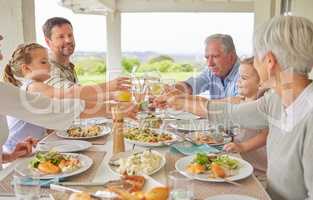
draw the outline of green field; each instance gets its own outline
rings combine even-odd
[[[104,74],[102,75],[86,75],[80,76],[78,77],[81,84],[83,85],[90,84],[94,84],[102,82],[106,81],[105,80],[105,76]],[[165,78],[172,78],[176,80],[177,81],[186,80],[188,77],[197,75],[199,73],[197,72],[175,72],[171,73],[162,73],[162,77]]]

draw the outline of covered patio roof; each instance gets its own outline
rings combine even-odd
[[[61,0],[60,5],[72,10],[74,13],[87,14],[106,15],[107,23],[107,64],[109,71],[107,78],[113,78],[121,72],[121,54],[122,56],[121,47],[121,13],[144,12],[144,13],[161,12],[254,12],[257,19],[259,15],[262,19],[267,20],[273,16],[273,7],[272,0]],[[259,10],[256,10],[257,7],[263,8]]]
[[[253,12],[255,15],[255,27],[276,15],[280,15],[286,5],[292,14],[306,17],[313,20],[313,13],[311,9],[313,6],[313,0],[247,0],[59,0],[60,5],[69,9],[75,13],[105,15],[107,28],[107,64],[110,76],[109,78],[113,77],[121,71],[121,13],[140,12],[148,13],[155,12]],[[19,44],[26,42],[32,42],[36,41],[35,19],[35,0],[13,0],[15,1],[0,0],[0,24],[3,28],[1,34],[5,36],[3,44],[3,49],[5,56],[5,60],[1,62],[2,66],[6,62],[14,48]]]
[[[108,12],[112,12],[116,11],[123,12],[254,12],[254,0],[62,0],[61,4],[76,13],[99,14],[104,14]]]

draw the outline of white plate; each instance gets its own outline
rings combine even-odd
[[[230,194],[226,194],[228,195],[219,195],[210,197],[205,199],[206,200],[257,200],[256,198],[248,196],[242,195]]]
[[[168,109],[167,111],[166,109],[166,114],[170,117],[174,119],[185,120],[193,120],[198,119],[201,117],[196,115],[195,115],[191,113],[182,111],[177,111],[172,109]]]
[[[84,172],[90,168],[93,163],[93,161],[92,159],[85,155],[73,153],[63,153],[61,154],[74,156],[79,159],[81,163],[81,167],[78,169],[72,172],[68,172],[55,174],[49,174],[45,175],[41,174],[30,166],[30,162],[33,157],[28,159],[23,160],[17,164],[16,171],[19,173],[23,175],[29,175],[33,177],[34,178],[44,179],[48,179],[57,178],[57,179],[64,178],[72,176],[83,173]]]
[[[172,140],[168,140],[165,142],[158,142],[154,143],[144,142],[133,140],[125,138],[124,138],[126,142],[140,146],[151,147],[158,147],[163,146],[166,144],[164,143],[169,144],[174,142],[178,139],[176,135],[168,131],[163,131],[163,133],[170,134],[172,136]],[[161,130],[157,129],[151,129],[155,131],[159,134],[161,134]]]
[[[143,174],[145,175],[149,175],[148,176],[152,175],[157,172],[165,166],[166,160],[164,156],[158,152],[153,150],[150,150],[154,153],[160,156],[161,157],[161,161],[160,166],[151,172],[147,174]],[[139,153],[140,151],[135,152],[137,151],[132,152],[128,151],[126,152],[122,152],[117,154],[113,156],[112,157],[110,160],[116,160],[122,158],[127,158],[133,154],[135,153]],[[116,171],[117,169],[117,167],[114,167],[108,164],[109,169],[114,173],[118,175],[120,174]],[[139,175],[141,175],[140,173]]]
[[[59,140],[57,141],[45,142],[41,143],[41,142],[38,144],[36,149],[39,151],[48,151],[53,150],[62,153],[76,152],[85,150],[91,147],[92,145],[91,143],[87,141],[77,140]]]
[[[231,142],[232,140],[232,138],[230,137],[226,137],[226,135],[221,132],[220,134],[219,132],[219,137],[224,137],[220,139],[224,139],[221,142],[217,143],[207,144],[210,146],[217,146],[224,145]],[[190,139],[195,143],[199,142],[197,140],[197,134],[200,132],[196,131],[191,131],[193,132],[189,132],[186,136]],[[204,131],[199,133],[207,134],[214,138],[214,133],[212,136],[212,133],[206,132]]]
[[[83,137],[72,137],[68,135],[67,131],[58,131],[57,130],[56,135],[62,138],[69,139],[73,139],[77,140],[82,139],[89,139],[101,137],[110,133],[111,132],[111,128],[106,126],[98,126],[102,129],[101,130],[99,134],[95,136]]]
[[[147,175],[143,175],[143,176],[145,179],[145,181],[143,189],[141,191],[145,193],[156,187],[165,187],[165,186],[151,177]],[[108,194],[109,193],[100,190],[95,193],[96,194],[100,196],[104,194]],[[118,180],[120,177],[120,175],[115,178],[111,180]],[[107,197],[107,195],[103,196],[106,197]]]
[[[75,120],[73,124],[77,126],[81,126],[80,125],[84,126],[88,125],[101,124],[109,123],[113,120],[107,118],[101,117],[97,117],[95,118],[79,119]]]
[[[190,178],[202,181],[211,182],[225,182],[223,179],[219,178],[210,178],[209,179],[208,174],[192,174],[187,172],[186,169],[188,165],[192,162],[195,157],[196,156],[189,156],[179,159],[175,164],[175,168],[182,174]],[[249,176],[253,173],[253,168],[251,164],[246,161],[239,158],[233,157],[234,156],[229,156],[230,158],[238,160],[240,164],[238,171],[236,171],[236,175],[228,177],[227,178],[228,180],[233,181],[240,180],[245,178]]]
[[[210,126],[208,119],[199,119],[197,120],[180,120],[173,122],[169,123],[169,127],[170,126],[175,129],[185,131],[203,131],[212,129],[212,126]]]

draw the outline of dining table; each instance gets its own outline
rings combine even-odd
[[[92,167],[85,172],[81,174],[68,178],[62,181],[81,182],[105,182],[111,180],[117,179],[120,177],[111,171],[108,163],[113,155],[113,140],[112,133],[100,138],[91,140],[92,145],[90,148],[79,153],[86,155],[92,159],[93,163]],[[240,183],[236,185],[226,182],[204,182],[196,180],[193,180],[194,188],[194,195],[197,200],[204,200],[209,197],[222,194],[243,195],[249,196],[259,200],[270,200],[270,197],[262,185],[255,176],[253,173],[252,175],[244,179],[235,182]],[[165,145],[160,147],[153,147],[153,150],[157,151],[165,157],[166,161],[165,166],[151,176],[152,179],[162,185],[166,186],[167,184],[168,173],[173,170],[175,170],[175,162],[184,156],[169,145]],[[9,195],[7,196],[2,196],[8,194],[15,194],[11,183],[12,179],[12,173],[14,172],[14,168],[26,158],[21,158],[6,165],[0,172],[0,200],[13,200],[17,198]],[[42,194],[46,194],[40,199],[50,199],[53,197],[55,200],[59,200],[54,197],[58,196],[56,192],[52,191],[48,188],[42,188]],[[125,151],[140,151],[148,148],[141,146],[125,142]],[[41,140],[41,142],[46,142],[64,140],[56,135],[55,131]],[[101,125],[112,127],[112,123],[108,120],[105,124]],[[61,200],[65,200],[64,195],[58,195]],[[239,153],[232,156],[240,157]],[[88,189],[88,186],[82,189]],[[57,195],[48,195],[52,193]]]

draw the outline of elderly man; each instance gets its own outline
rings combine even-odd
[[[192,77],[185,81],[179,83],[175,86],[177,90],[176,92],[183,92],[188,94],[199,95],[211,99],[218,99],[235,96],[238,94],[236,83],[239,76],[238,72],[239,64],[238,59],[233,41],[231,36],[224,34],[215,34],[208,37],[205,41],[206,46],[205,49],[205,57],[207,61],[208,67],[201,74],[196,77]]]

